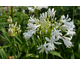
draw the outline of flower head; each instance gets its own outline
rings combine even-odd
[[[46,42],[45,41],[44,45],[42,45],[36,49],[39,49],[37,50],[42,49],[38,52],[40,53],[45,51],[46,53],[47,54],[48,54],[48,50]]]

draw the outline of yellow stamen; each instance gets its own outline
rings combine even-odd
[[[56,35],[57,38],[59,35]]]
[[[29,29],[32,30],[32,28]]]
[[[44,50],[41,51],[44,52]]]
[[[74,48],[74,43],[73,46]]]

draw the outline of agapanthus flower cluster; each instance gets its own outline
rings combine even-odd
[[[17,22],[16,21],[14,25],[12,22],[12,20],[10,16],[8,20],[9,24],[9,28],[8,31],[9,36],[15,36],[21,32],[20,27],[22,26],[19,26],[21,25],[17,26]]]
[[[34,17],[30,17],[30,18],[27,25],[28,25],[26,32],[24,33],[23,34],[26,39],[30,39],[28,38],[32,37],[33,33],[37,33],[37,31],[40,32],[38,35],[35,35],[39,37],[37,38],[40,38],[40,36],[42,33],[46,33],[44,34],[49,35],[48,32],[50,32],[50,36],[46,37],[45,35],[45,42],[42,43],[44,44],[37,48],[39,51],[40,49],[39,53],[43,52],[44,50],[46,53],[47,54],[51,51],[56,49],[57,48],[56,45],[60,45],[63,44],[67,47],[65,48],[69,48],[73,46],[72,42],[71,41],[74,34],[75,36],[75,28],[74,30],[75,26],[73,22],[73,19],[71,22],[71,18],[69,18],[68,14],[66,18],[63,14],[60,19],[60,20],[57,21],[55,15],[56,12],[53,7],[52,9],[49,8],[47,12],[40,14],[40,17],[38,19],[33,16]],[[59,41],[60,40],[64,41],[63,42],[63,43]]]

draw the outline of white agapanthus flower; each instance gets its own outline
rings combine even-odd
[[[22,10],[23,13],[25,13],[25,10]]]
[[[68,22],[72,19],[67,17],[69,17],[69,15],[67,15],[66,19],[64,15],[62,15],[60,21],[63,23],[64,23]]]
[[[73,30],[75,28],[75,24],[74,26],[73,21],[69,22],[64,22],[63,28],[64,27],[68,30]]]
[[[30,20],[29,18],[28,23],[35,23],[35,19],[34,18],[30,16]]]
[[[55,12],[53,7],[51,11],[50,7],[48,10],[48,17],[52,16],[54,19],[55,14],[56,10]]]
[[[43,20],[47,18],[47,12],[40,14],[40,19],[44,19]]]
[[[34,10],[35,9],[41,10],[43,8],[47,9],[49,7],[47,6],[34,6]]]
[[[69,47],[73,46],[71,40],[70,42],[70,38],[66,37],[65,40],[63,37],[62,39],[66,47],[67,48],[71,48]]]
[[[73,35],[71,36],[75,35],[75,31],[71,30],[68,30],[66,34],[67,35]]]
[[[32,7],[28,7],[28,9],[30,12],[34,12],[34,9]]]
[[[51,39],[50,39],[46,37],[45,36],[46,41],[47,41],[51,44],[55,43],[56,44],[62,44],[59,42],[55,42],[59,40],[54,38],[56,37],[53,35],[52,35]]]
[[[62,40],[63,38],[69,41],[72,39],[72,36],[68,37],[63,36]]]
[[[47,49],[48,43],[47,45],[45,41],[44,45],[42,45],[36,49],[39,49],[37,50],[42,49],[38,52],[40,53],[45,51],[47,55],[48,53],[48,47]]]
[[[53,35],[52,35],[51,39],[50,39],[46,37],[45,38],[48,43],[46,45],[46,41],[44,45],[40,45],[42,46],[37,49],[43,48],[38,52],[41,53],[45,48],[45,51],[48,55],[48,51],[49,52],[53,50],[55,50],[55,48],[56,48],[54,44],[55,44],[59,45],[63,43],[59,42],[55,42],[59,40],[54,38],[56,37]]]
[[[39,25],[38,25],[31,23],[26,24],[28,25],[27,30],[28,28],[27,32],[23,33],[23,34],[25,38],[25,39],[29,39],[36,31],[37,27],[41,26]]]
[[[33,30],[29,30],[31,31],[25,32],[23,34],[25,38],[25,39],[29,39],[32,35],[34,33]]]
[[[32,23],[28,23],[28,25],[27,29],[32,30],[37,30],[35,29],[41,25],[37,25]]]
[[[62,30],[56,30],[54,27],[54,32],[51,33],[51,35],[54,35],[57,39],[61,38],[62,34],[62,33],[59,32]]]
[[[73,24],[73,19],[71,22],[71,17],[70,19],[68,14],[66,18],[65,15],[62,15],[60,19],[61,20],[57,22],[56,18],[55,17],[55,12],[56,12],[53,7],[52,9],[49,8],[48,11],[40,14],[40,17],[36,18],[33,16],[34,17],[30,17],[30,19],[28,21],[27,27],[27,31],[23,33],[24,37],[27,39],[29,39],[35,32],[36,34],[36,30],[38,34],[35,35],[37,36],[40,41],[41,39],[39,38],[43,37],[40,35],[47,34],[48,36],[48,32],[49,34],[51,30],[51,37],[47,38],[49,37],[45,37],[45,43],[36,49],[40,50],[39,53],[43,52],[44,51],[45,51],[47,55],[48,53],[49,52],[56,49],[57,48],[56,45],[60,45],[63,44],[67,47],[65,48],[71,48],[69,47],[73,46],[72,41],[71,43],[72,37],[75,33],[74,29],[75,27],[74,22]],[[27,8],[32,11],[33,13],[35,9],[38,9],[39,10],[43,8],[48,8],[47,6],[36,6],[32,7],[28,8],[30,7]],[[63,40],[63,43],[62,43],[58,41]]]
[[[49,52],[53,50],[55,50],[56,47],[55,46],[52,42],[52,44],[50,43],[48,43],[48,50]]]

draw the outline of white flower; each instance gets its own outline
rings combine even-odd
[[[28,23],[28,25],[27,29],[32,30],[37,30],[35,29],[41,25],[37,25],[32,23]]]
[[[28,10],[32,12],[34,12],[34,9],[32,7],[28,7]]]
[[[75,27],[74,23],[73,22],[72,20],[70,23],[70,26],[69,30],[73,30]]]
[[[22,10],[23,13],[25,13],[25,10]]]
[[[54,35],[52,35],[51,39],[50,39],[46,37],[45,36],[46,41],[47,41],[51,44],[55,43],[56,44],[61,44],[63,43],[57,42],[55,42],[59,40],[57,38],[56,40]]]
[[[69,30],[68,30],[66,35],[72,35],[72,37],[75,33],[75,31]]]
[[[43,12],[41,15],[40,13],[40,19],[44,19],[45,15]]]
[[[66,19],[64,15],[62,15],[60,21],[63,23],[65,23],[71,20],[71,18],[67,18],[70,16],[68,15],[67,15]]]
[[[27,32],[23,33],[24,37],[27,39],[28,39],[36,32],[36,28],[40,26],[41,25],[32,24],[34,23],[28,23],[28,25],[27,30],[28,28]]]
[[[60,21],[63,22],[64,22],[65,17],[66,16],[62,15]]]
[[[72,39],[72,36],[69,37],[71,38],[63,36],[63,38],[69,41]]]
[[[71,22],[64,22],[63,28],[64,27],[68,30],[72,30],[76,27],[75,26],[73,23],[73,21]]]
[[[66,37],[65,40],[63,37],[62,40],[63,40],[65,45],[66,45],[67,48],[70,48],[72,45],[73,47],[72,42],[70,42],[69,38]]]
[[[54,18],[55,14],[56,10],[55,12],[53,7],[51,12],[51,9],[49,7],[48,12],[48,17],[53,16]]]
[[[34,9],[38,9],[38,10],[42,9],[42,6],[34,6]]]
[[[40,19],[46,19],[47,17],[47,12],[40,14]]]
[[[42,49],[38,52],[40,53],[45,51],[46,53],[47,54],[48,54],[48,50],[47,46],[48,46],[45,41],[44,45],[42,45],[36,49],[39,49],[37,50]]]
[[[11,23],[12,23],[12,19],[8,19],[8,22]]]
[[[30,20],[29,18],[28,23],[34,23],[35,22],[35,18],[34,20],[33,17],[30,16]]]
[[[59,32],[62,30],[56,30],[54,27],[54,32],[51,33],[51,35],[55,35],[53,36],[57,37],[57,39],[61,38],[62,34],[62,33]]]
[[[29,39],[32,35],[34,33],[33,30],[30,30],[30,31],[23,33],[23,34],[25,38],[25,39]]]
[[[35,9],[41,10],[42,8],[46,8],[47,10],[48,6],[34,6],[34,10]]]
[[[42,6],[42,7],[47,9],[49,7],[47,6]]]
[[[13,29],[9,28],[8,30],[8,34],[11,35],[13,34]]]
[[[54,44],[48,43],[48,51],[50,51],[55,50],[56,46],[55,48]]]

